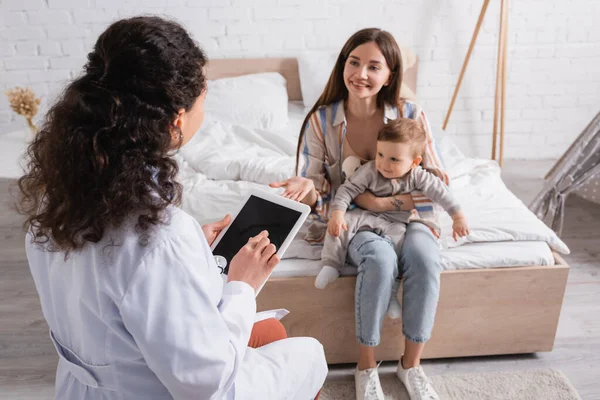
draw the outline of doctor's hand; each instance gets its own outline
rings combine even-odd
[[[275,254],[277,249],[269,240],[267,231],[263,231],[258,235],[249,239],[248,243],[234,256],[230,263],[228,275],[228,281],[241,281],[246,283],[253,287],[255,291],[264,283],[274,268],[280,261],[279,257]]]
[[[280,188],[282,187],[286,189],[282,194],[283,197],[288,198],[292,200],[300,202],[309,194],[315,189],[313,181],[310,179],[298,176],[296,176],[280,182],[272,182],[269,186],[273,188]]]
[[[202,226],[202,230],[210,247],[216,238],[222,230],[228,226],[231,222],[231,217],[228,213],[222,220],[208,224]]]

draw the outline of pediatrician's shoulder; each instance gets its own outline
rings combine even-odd
[[[187,282],[210,281],[214,280],[216,285],[221,282],[219,271],[215,265],[210,248],[202,233],[201,227],[191,216],[174,207],[166,210],[170,213],[165,216],[165,223],[156,226],[156,232],[150,244],[146,246],[145,253],[141,258],[132,275],[128,286],[158,282],[164,285],[172,284],[177,285],[183,280]]]
[[[157,239],[167,239],[179,236],[184,236],[199,240],[204,238],[201,227],[193,217],[177,207],[173,206],[170,206],[165,209],[164,223],[158,226]]]
[[[175,207],[168,207],[165,211],[164,222],[153,227],[148,242],[144,247],[144,249],[140,264],[144,264],[153,268],[153,264],[160,264],[163,259],[165,264],[185,266],[189,264],[199,265],[204,264],[205,266],[213,260],[211,251],[202,232],[202,228],[193,217],[181,210]]]

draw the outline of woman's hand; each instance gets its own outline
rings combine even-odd
[[[228,213],[222,220],[201,226],[209,246],[213,246],[212,245],[214,241],[221,231],[223,229],[227,227],[231,222],[231,217]]]
[[[376,197],[371,191],[366,191],[356,197],[354,201],[360,207],[369,211],[377,213],[379,212],[396,211],[411,211],[415,206],[411,194],[403,194],[387,197]]]
[[[253,287],[255,291],[264,283],[274,268],[280,260],[276,254],[276,247],[268,240],[268,231],[263,231],[258,235],[249,239],[248,243],[234,256],[230,263],[228,275],[228,282],[233,281],[241,281],[246,283]]]
[[[348,230],[347,225],[344,218],[344,211],[333,211],[330,219],[328,223],[328,230],[329,234],[336,237],[340,236],[342,230],[346,231]]]
[[[269,186],[273,188],[279,188],[284,186],[285,190],[282,194],[283,197],[288,198],[292,200],[300,202],[309,194],[315,189],[313,181],[310,179],[298,176],[296,176],[283,181],[271,183]]]

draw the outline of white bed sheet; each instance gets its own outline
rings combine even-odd
[[[456,243],[451,238],[451,219],[447,214],[441,213],[442,236],[440,240],[445,269],[538,265],[549,265],[553,263],[552,250],[568,255],[568,247],[517,198],[506,187],[500,177],[500,171],[495,161],[466,158],[450,139],[437,137],[437,144],[446,167],[452,179],[452,189],[467,215],[472,234]],[[179,179],[184,187],[182,208],[196,218],[201,224],[222,218],[225,213],[235,210],[241,200],[252,187],[278,192],[266,186],[271,182],[285,179],[293,174],[298,133],[306,112],[301,104],[290,102],[289,107],[290,122],[286,128],[274,131],[257,130],[214,121],[205,124],[194,138],[175,156],[180,165]],[[299,236],[285,256],[315,259],[320,258],[320,247],[307,245]],[[276,277],[280,274],[299,273],[306,268],[310,272],[318,263],[302,259],[298,260],[284,260],[276,270]]]
[[[441,251],[442,265],[445,270],[470,269],[477,269],[505,267],[547,266],[555,264],[553,255],[546,242],[536,241],[526,242],[515,242],[473,243]],[[285,258],[274,270],[272,277],[285,277],[316,276],[321,268],[320,260],[293,258]],[[357,275],[357,268],[346,264],[342,271],[342,275]]]

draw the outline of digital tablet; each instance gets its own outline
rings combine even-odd
[[[243,199],[237,212],[232,213],[232,222],[227,228],[223,229],[212,244],[211,249],[217,265],[223,274],[227,274],[231,260],[248,241],[252,237],[256,236],[264,230],[269,231],[269,241],[276,246],[276,254],[281,258],[297,233],[310,212],[310,207],[302,203],[287,199],[279,195],[256,189],[252,189],[248,195]]]

